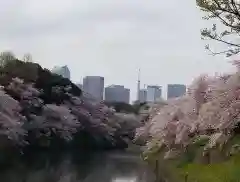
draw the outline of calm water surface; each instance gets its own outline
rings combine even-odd
[[[39,155],[27,156],[27,160],[22,160],[21,162],[17,162],[12,166],[0,171],[0,181],[3,182],[154,182],[154,176],[146,165],[140,159],[138,154],[134,154],[125,152],[110,152],[106,153],[102,153],[92,154],[87,153],[83,154],[79,153],[75,153],[75,155],[65,154],[60,156],[56,154],[51,156],[45,154]]]

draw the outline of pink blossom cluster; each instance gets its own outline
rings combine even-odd
[[[1,89],[0,92],[0,132],[1,144],[4,140],[6,143],[9,139],[17,143],[22,143],[22,140],[26,133],[26,132],[22,127],[26,119],[23,115],[20,114],[21,108],[18,101],[14,99],[8,95]]]
[[[208,136],[209,142],[205,147],[211,147],[224,142],[233,134],[240,121],[240,71],[239,68],[236,72],[231,74],[211,77],[206,75],[203,75],[196,79],[189,88],[187,93],[184,96],[166,101],[166,106],[159,105],[159,108],[155,108],[154,111],[150,111],[151,116],[144,126],[138,129],[137,128],[136,140],[145,140],[148,146],[152,147],[152,143],[157,140],[170,150],[174,148],[184,148],[192,142],[194,137],[204,135]],[[239,62],[235,62],[236,65],[239,65]]]
[[[53,136],[57,136],[67,141],[69,141],[73,139],[75,133],[80,132],[84,130],[91,134],[95,138],[103,138],[110,142],[114,145],[116,142],[116,136],[124,134],[127,132],[131,132],[138,126],[138,119],[134,116],[117,115],[116,113],[101,102],[91,99],[84,95],[80,96],[75,96],[68,92],[72,88],[57,86],[52,88],[52,95],[64,96],[63,103],[45,103],[40,94],[44,94],[42,90],[36,89],[32,83],[25,83],[22,79],[14,78],[8,86],[0,88],[0,140],[3,139],[8,142],[10,140],[17,144],[27,143],[25,139],[29,136],[29,132],[34,138],[38,139],[43,136],[49,138]]]

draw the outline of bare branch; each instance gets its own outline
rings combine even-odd
[[[224,51],[221,51],[216,53],[212,52],[212,54],[216,55],[217,54],[226,53],[227,56],[230,56],[236,54],[240,52],[240,43],[234,42],[236,43],[230,41],[222,38],[226,36],[231,36],[231,38],[234,38],[234,36],[238,38],[240,35],[240,4],[235,1],[237,0],[197,0],[197,4],[201,9],[202,10],[207,13],[205,20],[214,19],[220,20],[221,24],[225,26],[225,30],[222,30],[222,32],[218,32],[216,28],[216,24],[214,23],[212,29],[207,28],[202,31],[202,36],[228,45],[228,50]]]
[[[226,41],[221,39],[222,38],[216,37],[210,37],[210,38],[218,41],[229,45],[232,46],[239,47],[240,49],[240,45],[238,44],[236,44],[229,42]]]
[[[220,19],[224,25],[225,25],[234,29],[239,29],[240,27],[240,26],[236,26],[229,23],[220,16],[221,13],[217,13],[213,11],[211,11],[213,15]]]
[[[222,9],[220,3],[219,4],[218,0],[213,0],[216,4],[218,7],[218,8]]]
[[[233,10],[237,15],[239,19],[240,17],[240,12],[239,12],[235,1],[233,0],[231,0],[231,5],[233,6]]]
[[[213,52],[212,50],[208,49],[211,54],[208,55],[214,55],[212,56],[223,54],[225,54],[229,52],[229,50],[227,50],[219,52]]]
[[[225,8],[226,9],[223,8],[219,2],[219,0],[213,0],[217,6],[214,10],[217,11],[221,11],[227,13],[232,14],[238,17],[239,19],[240,17],[240,15],[238,10],[236,11],[234,11],[229,5],[227,6],[231,9],[230,10]],[[211,11],[211,8],[207,6],[203,8],[208,9],[206,10]]]

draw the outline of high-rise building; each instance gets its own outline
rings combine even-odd
[[[139,92],[139,102],[142,103],[146,102],[147,100],[147,90],[145,89],[141,89]]]
[[[89,94],[98,100],[103,100],[104,84],[104,77],[98,76],[86,76],[83,80],[83,91]]]
[[[60,75],[65,78],[66,78],[70,79],[71,77],[70,76],[70,72],[69,68],[65,65],[66,66],[58,67],[60,66],[55,66],[52,70],[53,73]]]
[[[147,102],[155,102],[160,98],[162,97],[162,90],[161,86],[152,85],[148,85],[150,86],[147,86]]]
[[[184,95],[186,92],[186,85],[178,84],[168,84],[167,89],[167,97],[168,99],[173,98],[179,97]]]
[[[124,86],[120,85],[112,85],[105,88],[105,101],[110,102],[118,102],[129,103],[130,101],[130,89],[124,88]]]

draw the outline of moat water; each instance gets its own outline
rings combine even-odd
[[[0,170],[0,181],[3,182],[154,182],[154,176],[151,171],[145,163],[140,159],[139,154],[132,153],[120,151],[113,151],[115,152],[87,153],[79,153],[75,152],[74,155],[66,153],[60,155],[56,154],[49,155],[43,154],[35,154],[30,156],[26,156],[24,160],[18,161],[12,165]]]

